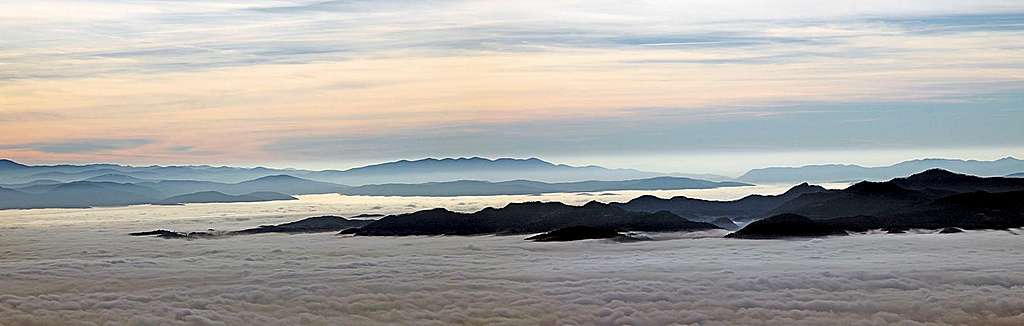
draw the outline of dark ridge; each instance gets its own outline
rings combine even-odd
[[[871,216],[888,217],[901,214],[915,215],[917,219],[922,219],[920,211],[937,211],[937,216],[946,216],[965,211],[984,212],[989,215],[1003,215],[1012,214],[1019,207],[1011,204],[1019,198],[1013,193],[1024,190],[1024,180],[1000,177],[991,177],[985,178],[954,173],[937,169],[933,169],[918,174],[885,182],[861,182],[839,191],[829,191],[802,195],[772,210],[769,215],[791,213],[805,216],[814,219],[828,219],[853,216]],[[987,209],[995,206],[1004,207],[1010,211],[997,212]]]
[[[997,177],[988,177],[986,178],[956,173],[939,169],[933,169],[903,178],[896,178],[889,182],[908,189],[923,190],[935,190],[958,193],[978,191],[997,192],[1011,191],[1024,189],[1024,179],[1017,178]]]
[[[168,230],[161,229],[152,231],[129,233],[130,236],[155,236],[159,238],[168,239],[188,239],[207,238],[215,236],[210,232],[189,232],[185,233]]]
[[[573,241],[589,239],[602,239],[613,238],[621,236],[619,232],[613,229],[585,226],[571,226],[540,234],[526,238],[526,240],[530,240],[538,242],[554,242]]]
[[[226,232],[215,232],[211,230],[206,232],[179,232],[165,229],[150,231],[130,233],[131,236],[156,236],[161,238],[174,239],[183,239],[210,238],[222,236],[242,235],[268,233],[306,233],[337,232],[343,230],[357,228],[363,226],[373,221],[367,220],[360,220],[350,219],[334,216],[320,216],[307,218],[297,221],[275,225],[266,225],[255,228]]]
[[[837,230],[822,223],[813,220],[804,216],[793,214],[782,214],[753,222],[742,229],[725,237],[732,238],[755,239],[769,239],[791,237],[815,237],[841,235],[847,235],[841,230]]]
[[[385,216],[384,214],[366,213],[362,214],[360,214],[355,216],[349,217],[351,218],[358,219],[377,218]]]
[[[583,226],[616,229],[626,231],[642,231],[657,232],[719,229],[713,224],[691,221],[668,212],[649,213],[628,211],[614,206],[597,202],[591,202],[581,206],[573,206],[555,202],[527,202],[510,204],[502,208],[487,208],[474,213],[459,213],[440,208],[384,217],[354,231],[355,235],[380,236],[436,235],[520,234],[541,233],[571,226]]]
[[[710,222],[723,218],[740,221],[760,218],[768,215],[770,211],[777,208],[787,202],[802,195],[826,192],[825,188],[818,186],[802,183],[791,188],[782,194],[776,195],[751,195],[734,201],[717,201],[696,199],[679,196],[668,199],[663,199],[649,195],[640,196],[625,203],[613,203],[613,205],[630,211],[649,212],[667,211],[694,221]]]
[[[895,183],[887,182],[878,182],[862,181],[851,186],[845,189],[846,192],[864,195],[877,196],[911,196],[915,194],[914,191],[901,187]]]
[[[851,205],[859,203],[864,206],[883,205],[872,209],[878,214],[844,217],[816,218],[793,214],[782,214],[756,221],[729,236],[738,238],[772,238],[792,236],[813,236],[836,235],[848,232],[863,232],[871,230],[883,230],[889,233],[903,233],[910,229],[933,229],[954,232],[953,228],[962,230],[993,229],[1007,229],[1024,227],[1024,190],[998,193],[976,192],[951,195],[913,205],[885,206],[886,200],[862,197],[844,197],[845,204]],[[823,210],[833,209],[841,212],[847,210],[827,207]]]
[[[275,225],[266,225],[254,228],[231,232],[231,234],[247,234],[270,233],[308,233],[331,232],[336,232],[352,228],[356,228],[364,226],[372,222],[367,220],[354,220],[336,216],[321,216],[317,217],[312,217],[293,222]]]

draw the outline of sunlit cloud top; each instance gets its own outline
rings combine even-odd
[[[642,153],[973,147],[1012,147],[1024,144],[1024,107],[1024,2],[1011,1],[643,1],[626,4],[616,1],[186,1],[7,1],[0,4],[0,149],[5,156],[32,161],[66,160],[171,163],[347,162],[458,155],[523,156],[621,155]]]

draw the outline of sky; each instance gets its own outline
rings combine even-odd
[[[1024,154],[1024,1],[752,1],[474,1],[216,1],[0,0],[0,156],[29,163],[112,162],[135,164],[213,164],[313,168],[340,168],[389,160],[456,156],[536,157],[559,162],[637,168],[655,171],[735,174],[758,166],[822,163],[886,164],[910,158],[939,157],[990,159]]]

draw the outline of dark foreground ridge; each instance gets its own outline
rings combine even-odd
[[[1000,177],[984,178],[953,173],[942,170],[930,170],[904,178],[899,178],[884,182],[862,182],[841,190],[806,194],[787,202],[772,212],[776,215],[752,223],[741,230],[728,236],[736,238],[772,238],[796,236],[814,236],[843,235],[849,232],[864,232],[872,230],[885,230],[891,233],[900,233],[910,229],[932,229],[951,234],[954,230],[1003,229],[1024,227],[1024,179],[1004,178]]]
[[[622,236],[619,232],[613,229],[584,226],[572,226],[529,237],[525,239],[540,242],[572,241],[590,239],[607,239]]]
[[[653,239],[639,232],[623,232],[610,228],[606,228],[583,226],[571,226],[529,237],[525,239],[537,242],[562,242],[593,239],[610,239],[619,242],[631,242],[652,240]]]
[[[593,202],[580,206],[573,206],[555,202],[527,202],[510,204],[502,208],[487,208],[474,213],[458,213],[441,208],[405,214],[387,216],[358,229],[350,230],[345,232],[361,236],[457,235],[510,234],[523,234],[547,232],[573,226],[581,226],[628,231],[662,232],[719,229],[719,227],[709,223],[691,221],[668,212],[647,213],[643,212],[633,212],[608,204]]]
[[[299,221],[275,225],[268,225],[232,232],[236,234],[280,233],[307,233],[330,232],[337,232],[345,229],[362,227],[372,222],[371,220],[348,219],[336,216],[322,216],[307,218]]]
[[[649,195],[642,196],[625,203],[614,203],[613,205],[632,211],[649,212],[667,211],[693,221],[711,222],[725,218],[738,221],[750,220],[765,217],[767,213],[789,201],[806,194],[826,192],[824,187],[804,183],[793,187],[781,195],[750,195],[737,200],[727,201],[718,201],[697,199],[679,196],[668,199],[664,199]]]

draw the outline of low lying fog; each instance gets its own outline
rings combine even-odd
[[[325,212],[322,203],[294,202],[284,206],[265,203],[116,208],[88,210],[0,211],[0,325],[41,324],[262,324],[434,324],[621,325],[700,324],[704,325],[883,324],[1024,324],[1024,238],[1003,230],[947,234],[862,235],[801,241],[704,238],[680,235],[659,235],[659,241],[627,243],[599,240],[564,243],[531,243],[519,236],[370,238],[315,234],[297,235],[267,234],[192,241],[128,237],[127,232],[161,228],[200,230],[210,227],[227,229],[288,221]],[[381,210],[402,210],[403,201],[396,199]]]

